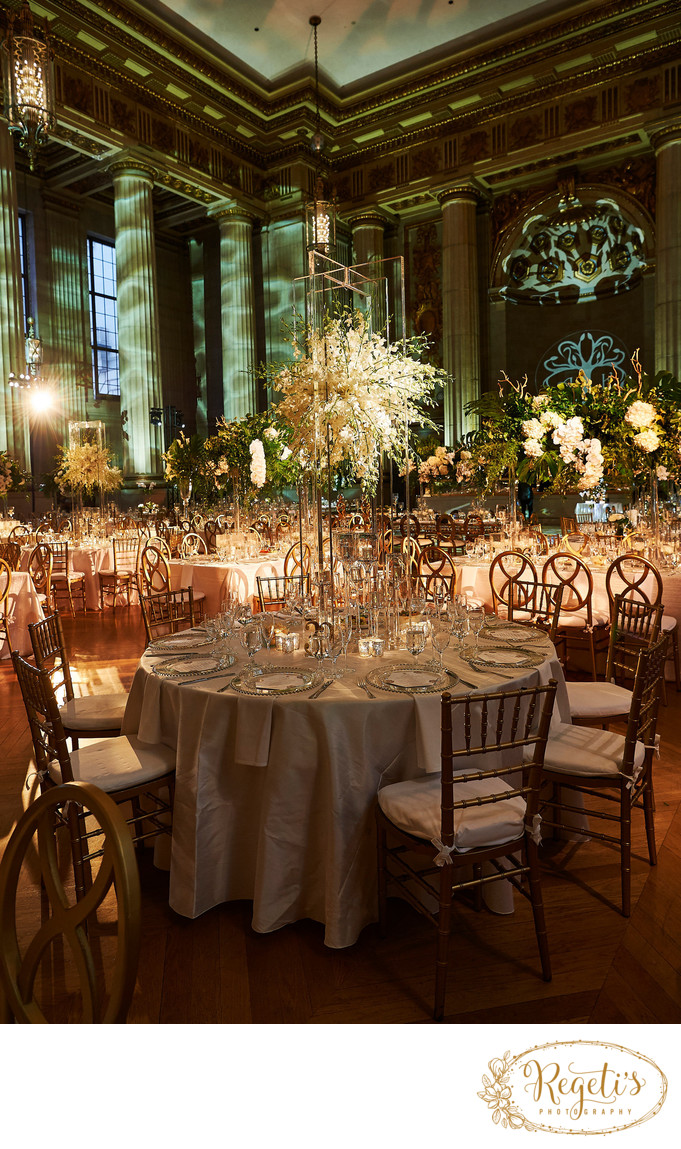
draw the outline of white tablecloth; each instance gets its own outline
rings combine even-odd
[[[29,574],[23,571],[12,572],[7,604],[7,616],[9,621],[11,641],[15,650],[22,654],[31,653],[32,649],[28,632],[28,624],[44,619],[44,613]],[[7,642],[3,640],[0,644],[0,658],[10,658]]]
[[[325,944],[336,948],[352,945],[365,925],[376,919],[374,798],[380,786],[439,768],[440,694],[413,696],[376,691],[376,700],[369,700],[352,679],[333,684],[317,701],[303,695],[259,698],[219,690],[229,678],[207,680],[199,685],[178,685],[151,672],[155,661],[145,658],[133,679],[123,732],[137,732],[144,742],[162,741],[178,750],[170,877],[170,906],[183,916],[194,917],[227,900],[253,899],[253,929],[264,933],[305,917],[325,923]],[[561,683],[560,718],[565,721],[569,711],[560,665],[549,645],[549,657],[538,670],[515,677],[514,684],[531,685],[554,676]],[[495,689],[507,686],[507,679],[476,674],[447,651],[446,663],[482,688]],[[311,661],[300,654],[282,657],[309,667]],[[356,658],[354,665],[365,673],[373,663]],[[459,684],[453,693],[464,693],[471,688]]]
[[[172,587],[177,589],[191,585],[195,590],[205,593],[206,599],[206,612],[209,616],[216,614],[228,590],[234,590],[238,593],[240,602],[249,603],[257,596],[256,576],[266,577],[283,575],[284,558],[280,556],[261,556],[254,560],[242,560],[231,562],[209,562],[198,560],[172,560],[170,564]]]

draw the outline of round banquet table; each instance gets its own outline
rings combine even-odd
[[[11,639],[14,649],[20,654],[26,654],[32,651],[28,628],[29,624],[44,619],[44,612],[29,573],[22,571],[12,571],[6,607]],[[0,643],[0,658],[5,659],[11,657],[7,642],[3,639]]]
[[[256,576],[267,577],[283,575],[284,559],[279,555],[262,555],[252,560],[218,561],[204,557],[170,560],[171,584],[173,589],[190,586],[205,595],[206,612],[208,616],[217,614],[228,591],[237,592],[240,602],[250,604],[257,595]]]
[[[123,728],[148,743],[161,742],[176,749],[176,783],[170,865],[170,907],[190,919],[225,901],[253,900],[253,929],[265,933],[306,917],[325,923],[325,944],[337,948],[353,945],[363,927],[377,918],[374,802],[380,786],[439,769],[440,693],[414,695],[376,691],[372,700],[356,684],[357,673],[365,674],[375,663],[355,656],[348,660],[354,673],[331,686],[316,700],[305,694],[259,697],[234,692],[227,674],[184,685],[154,673],[159,655],[144,655],[131,687]],[[559,682],[555,721],[569,721],[569,707],[561,668],[553,647],[545,640],[538,669],[492,675],[473,671],[451,651],[445,652],[445,664],[484,691],[546,682],[553,677]],[[311,668],[312,661],[301,652],[289,656],[262,652],[257,660]],[[456,696],[472,689],[461,683],[447,688]],[[397,651],[392,657],[408,662],[410,656]]]

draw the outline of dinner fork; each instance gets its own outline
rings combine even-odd
[[[366,682],[366,679],[362,678],[357,680],[357,685],[365,691],[369,698],[373,699],[376,697],[369,688]]]
[[[333,679],[328,679],[323,682],[312,694],[308,696],[310,700],[318,698],[332,683]]]

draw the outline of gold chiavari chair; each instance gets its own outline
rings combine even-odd
[[[38,542],[31,552],[28,563],[28,571],[31,576],[34,588],[43,608],[51,610],[53,606],[52,583],[52,572],[53,556],[49,545]]]
[[[653,562],[636,552],[632,552],[616,557],[609,566],[605,576],[606,589],[611,607],[617,594],[638,601],[657,605],[662,603],[663,589],[663,580],[660,572]],[[678,621],[674,615],[664,613],[663,609],[661,629],[670,636],[677,691],[681,690],[681,662],[679,648]]]
[[[85,595],[85,573],[81,571],[74,571],[71,567],[71,561],[69,551],[69,543],[65,541],[56,541],[49,544],[52,554],[52,583],[53,597],[56,605],[60,596],[65,595],[68,600],[72,616],[75,617],[74,590],[79,593],[83,611],[87,610]]]
[[[127,607],[131,602],[131,592],[135,584],[136,566],[137,540],[131,536],[114,536],[111,540],[113,570],[99,572],[100,594],[100,606],[103,611],[105,604],[105,598],[110,595],[112,607],[115,613],[117,599],[120,594],[125,594]]]

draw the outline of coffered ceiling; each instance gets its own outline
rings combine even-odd
[[[438,60],[477,42],[508,34],[522,27],[529,16],[535,17],[573,7],[564,0],[318,0],[175,0],[171,5],[152,0],[136,6],[168,22],[173,28],[271,86],[310,70],[314,59],[313,38],[308,17],[319,14],[322,22],[318,30],[320,69],[332,87],[345,90],[379,73],[383,79],[400,74],[425,60]]]

